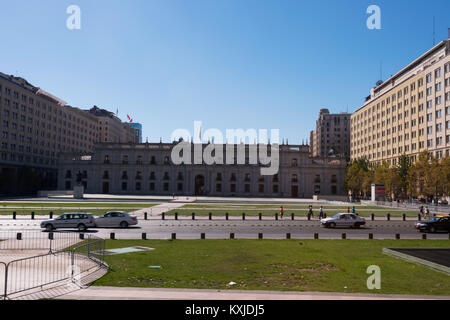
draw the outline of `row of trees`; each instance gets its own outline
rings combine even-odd
[[[407,199],[411,197],[428,198],[438,198],[450,195],[450,156],[440,159],[433,157],[428,151],[423,151],[413,164],[407,155],[401,155],[397,165],[393,166],[385,162],[379,165],[370,164],[366,159],[355,160],[350,163],[347,169],[345,183],[347,190],[351,191],[353,196],[366,198],[370,195],[371,189],[371,184],[384,184],[386,189],[386,197],[393,199]]]

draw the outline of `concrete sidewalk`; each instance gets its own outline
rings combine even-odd
[[[356,294],[346,293],[297,292],[262,291],[252,290],[221,290],[187,289],[155,288],[115,287],[107,287],[93,286],[86,289],[81,289],[58,297],[58,299],[93,300],[450,300],[450,296],[423,296],[401,295]]]
[[[147,208],[143,208],[139,210],[130,213],[135,216],[139,218],[144,218],[144,213],[147,212],[148,216],[158,216],[162,214],[163,212],[167,212],[181,207],[186,203],[178,202],[168,202],[170,203],[165,203],[154,206]]]

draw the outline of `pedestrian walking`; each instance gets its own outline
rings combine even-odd
[[[282,220],[284,213],[284,209],[282,205],[280,208],[280,214]]]
[[[319,215],[319,219],[323,219],[323,208],[324,207],[320,206]]]
[[[350,213],[350,207],[347,208],[347,213]]]
[[[308,215],[312,216],[311,217],[315,216],[313,214],[312,204],[311,206],[310,204],[309,209]]]
[[[419,212],[420,210],[420,214],[423,219],[424,217],[424,208],[425,207],[421,206]]]
[[[356,212],[355,206],[353,206],[352,209],[352,213],[355,214]]]
[[[426,208],[426,217],[428,220],[430,212],[428,206]]]

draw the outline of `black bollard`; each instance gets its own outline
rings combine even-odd
[[[115,240],[115,233],[110,233],[110,238],[111,240]]]
[[[192,220],[195,220],[195,212],[192,212]]]
[[[319,239],[319,234],[318,233],[314,233],[314,239]]]
[[[421,221],[421,214],[418,214],[418,221]]]
[[[427,239],[427,234],[422,234],[422,239],[425,240]]]
[[[142,233],[142,240],[146,240],[147,238],[147,234],[146,233]]]
[[[50,240],[54,240],[54,233],[52,232],[51,231],[48,235],[48,239]]]
[[[259,220],[262,220],[262,213],[259,213],[258,216],[259,216]]]
[[[275,220],[278,220],[278,213],[275,213]]]
[[[291,239],[291,234],[290,233],[286,233],[286,239]]]
[[[234,239],[235,238],[235,234],[234,233],[230,233],[230,239]]]
[[[295,214],[293,213],[291,213],[291,220],[294,220],[295,218]]]
[[[406,214],[402,214],[403,221],[406,221]]]
[[[386,215],[387,218],[387,221],[390,221],[390,213],[387,213],[387,217]]]
[[[342,239],[346,239],[346,233],[342,233]]]
[[[16,212],[13,212],[13,218],[15,221],[16,217]]]
[[[172,233],[171,235],[171,239],[174,240],[176,240],[176,233]]]
[[[245,213],[246,212],[242,213],[242,220],[245,220]]]
[[[35,216],[35,212],[33,212],[35,211],[31,212],[31,219],[34,220]]]
[[[162,220],[165,220],[165,212],[162,212],[162,216],[161,214]]]
[[[369,239],[371,239],[372,241],[373,237],[373,233],[369,233]]]
[[[16,237],[18,241],[19,240],[22,240],[22,233],[17,233]]]
[[[144,220],[147,220],[148,218],[147,212],[144,212]]]
[[[371,213],[371,220],[374,221],[375,219],[375,214],[373,213]]]
[[[398,232],[396,235],[396,239],[399,240],[400,239],[400,235]]]
[[[175,212],[175,220],[178,220],[178,212]]]
[[[201,233],[201,239],[205,239],[205,233]]]
[[[49,219],[53,219],[53,213],[51,210],[49,214]]]
[[[311,214],[308,213],[307,217],[308,221],[311,220]]]
[[[258,233],[258,239],[263,239],[263,233]]]
[[[229,214],[227,211],[225,215],[227,221],[228,219],[229,221]]]
[[[84,240],[85,236],[85,234],[84,233],[80,233],[79,235],[79,239],[82,240]]]
[[[212,214],[213,213],[209,212],[209,220],[212,220]]]

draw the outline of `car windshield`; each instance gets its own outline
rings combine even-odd
[[[342,215],[338,213],[339,214],[335,214],[333,217],[332,215],[332,218],[337,219]]]
[[[439,218],[437,217],[432,217],[427,221],[434,222],[435,222],[439,220]]]

